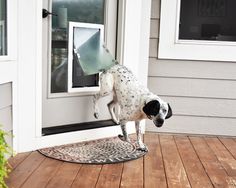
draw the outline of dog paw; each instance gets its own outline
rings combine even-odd
[[[143,152],[148,152],[148,147],[142,142],[136,142],[136,149]]]
[[[99,114],[96,112],[95,111],[94,116],[97,120],[99,118]]]
[[[120,123],[119,121],[112,119],[113,122],[117,125],[121,124]]]
[[[137,147],[137,150],[143,152],[148,152],[148,147],[146,146],[142,147]]]
[[[123,140],[121,141],[131,142],[129,138],[125,139],[126,138],[122,135],[118,135],[119,139]]]
[[[124,136],[122,135],[118,135],[118,138],[122,140],[123,141],[125,141]]]

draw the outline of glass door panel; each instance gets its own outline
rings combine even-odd
[[[69,22],[80,22],[89,23],[104,24],[104,14],[105,0],[52,0],[52,12],[57,16],[52,16],[51,33],[51,93],[67,92],[68,90],[67,86],[68,72],[68,31]],[[85,86],[87,87],[98,86],[98,74],[93,74],[91,75],[79,75],[76,80],[76,86],[81,87]],[[81,72],[81,68],[78,64],[74,64],[74,74]]]
[[[88,40],[84,47],[83,45],[77,50],[83,52],[80,62],[73,60],[76,67],[72,70],[75,78],[72,89],[82,89],[79,91],[74,91],[69,94],[67,85],[68,75],[68,52],[70,34],[69,27],[70,23],[98,24],[104,26],[103,38],[107,47],[112,56],[115,57],[116,45],[117,9],[117,0],[43,0],[43,8],[57,15],[50,15],[43,19],[43,45],[42,52],[43,56],[42,69],[42,127],[45,128],[57,126],[97,121],[94,117],[93,112],[93,96],[98,89],[98,81],[99,75],[95,73],[91,74],[95,67],[89,67],[89,74],[83,74],[82,69],[88,68],[87,65],[89,53],[84,53],[90,48],[91,40]],[[108,109],[103,107],[110,102],[111,97],[101,99],[100,104],[102,111],[99,120],[107,120],[111,118]],[[79,31],[78,32],[78,27],[74,27],[74,31],[73,32],[76,38]],[[103,52],[108,50],[106,48],[102,48]],[[79,57],[76,53],[73,54]]]
[[[0,0],[0,55],[7,55],[7,5],[6,0]]]

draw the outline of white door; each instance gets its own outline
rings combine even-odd
[[[91,87],[98,86],[98,74],[89,76],[81,76],[77,87],[81,87],[85,86],[83,92],[71,93],[67,93],[67,83],[68,39],[68,26],[70,21],[79,22],[102,24],[104,25],[104,37],[106,45],[115,58],[116,51],[117,1],[113,0],[44,0],[43,8],[57,15],[52,15],[50,14],[43,19],[43,59],[42,68],[43,76],[42,85],[43,89],[42,98],[42,127],[49,127],[88,122],[97,121],[93,115],[93,109],[92,96],[95,94],[88,88]],[[106,104],[111,100],[111,96],[100,101],[100,111],[101,111],[99,120],[104,120],[111,119]],[[89,90],[86,92],[86,88]]]

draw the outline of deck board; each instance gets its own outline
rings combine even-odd
[[[100,174],[98,181],[96,185],[96,188],[119,188],[120,184],[121,177],[123,168],[123,164],[121,163],[117,163],[119,164],[111,164],[103,165],[103,167]]]
[[[231,154],[217,138],[205,138],[206,141],[209,146],[212,150],[213,152],[224,168],[229,176],[236,177],[236,162]]]
[[[122,163],[101,165],[90,165],[70,163],[60,161],[48,158],[37,152],[32,152],[19,154],[8,160],[13,169],[6,181],[9,188],[63,188],[104,188],[108,187],[117,188],[157,188],[155,187],[168,188],[188,187],[195,188],[217,188],[223,187],[236,188],[236,137],[218,137],[214,136],[210,137],[204,136],[182,135],[161,134],[153,133],[146,133],[144,136],[144,143],[148,146],[149,150],[148,154],[139,159]]]
[[[211,182],[204,169],[197,155],[194,150],[192,145],[189,140],[187,136],[175,136],[175,139],[180,155],[186,171],[192,188],[200,188],[198,187],[205,188],[211,188],[213,187]]]
[[[102,165],[82,165],[82,166],[75,179],[71,187],[74,188],[81,188],[86,187],[90,188],[95,187],[96,184],[101,171]]]
[[[189,188],[191,187],[185,170],[182,162],[177,149],[176,145],[174,141],[173,136],[165,135],[161,135],[160,137],[160,141],[163,155],[164,163],[166,171],[167,180],[168,186],[170,188],[177,188],[182,187]]]
[[[24,153],[20,153],[13,157],[9,158],[8,162],[12,170],[14,169],[22,162],[32,153],[30,152],[26,152]]]
[[[143,158],[139,158],[139,159],[131,161],[124,163],[124,165],[121,182],[120,185],[121,188],[135,187],[136,188],[143,188]]]
[[[234,157],[235,160],[236,158],[236,141],[234,139],[230,138],[219,138],[220,140],[229,151]]]
[[[195,149],[204,167],[214,186],[215,187],[232,187],[232,178],[228,176],[221,163],[220,163],[215,155],[211,149],[206,142],[204,138],[194,137],[190,137],[191,142],[192,142]]]
[[[45,187],[52,177],[53,178],[55,175],[55,173],[60,165],[62,164],[62,161],[55,160],[49,159],[51,158],[46,158],[40,165],[30,176],[24,183],[21,187],[24,188],[29,188],[33,187],[38,188]]]
[[[55,173],[55,176],[51,179],[47,185],[47,188],[55,188],[53,187],[60,188],[67,188],[71,187],[72,184],[82,165],[78,164],[76,164],[64,162],[57,170],[57,173]]]
[[[148,154],[144,157],[144,182],[144,187],[151,188],[155,188],[158,186],[157,185],[162,188],[166,188],[168,186],[167,185],[164,166],[162,156],[159,140],[159,136],[156,134],[146,134],[144,137],[144,141],[147,146],[149,150]]]
[[[8,187],[13,188],[18,188],[22,186],[22,185],[27,179],[46,158],[44,156],[37,152],[32,152],[27,158],[27,160],[25,160],[20,164],[10,173],[9,177],[6,181]]]

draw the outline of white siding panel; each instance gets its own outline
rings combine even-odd
[[[169,97],[161,96],[165,101],[169,102],[172,108],[173,112],[173,114],[178,115],[196,116],[215,117],[236,118],[236,112],[235,114],[236,104],[236,100],[217,99],[199,98],[195,98],[175,97]]]
[[[11,106],[1,109],[0,110],[0,125],[4,127],[1,127],[1,129],[2,129],[6,131],[7,131],[7,132],[12,130],[12,107]]]
[[[174,116],[167,120],[166,120],[165,124],[160,128],[155,127],[155,126],[149,119],[147,122],[146,131],[162,132],[181,133],[200,134],[217,135],[221,135],[236,136],[236,123],[236,119],[226,118],[213,118],[201,117],[181,116]]]
[[[167,60],[162,60],[155,58],[149,58],[149,76],[157,76],[176,77],[180,77],[201,78],[222,79],[232,79],[236,80],[236,63],[222,62],[218,62],[196,61],[189,61]],[[153,45],[154,46],[150,46],[150,52],[155,50],[158,48]],[[155,39],[151,39],[150,41],[154,40]],[[156,49],[151,49],[153,47]]]
[[[11,85],[11,83],[7,83],[5,84],[1,84],[0,87],[0,109],[11,105],[12,103]]]
[[[148,86],[151,91],[159,95],[178,96],[199,97],[217,98],[230,99],[236,99],[236,81],[228,80],[211,80],[197,79],[175,78],[153,77],[149,77],[148,82]]]
[[[150,57],[154,57],[157,58],[157,54],[158,48],[157,50],[158,46],[158,39],[150,39],[149,47],[150,45],[149,50],[149,55]]]
[[[159,19],[153,19],[151,20],[150,31],[150,38],[159,38]]]
[[[151,10],[151,18],[156,18],[156,19],[160,18],[160,0],[152,0],[152,4],[151,7],[152,5]]]

